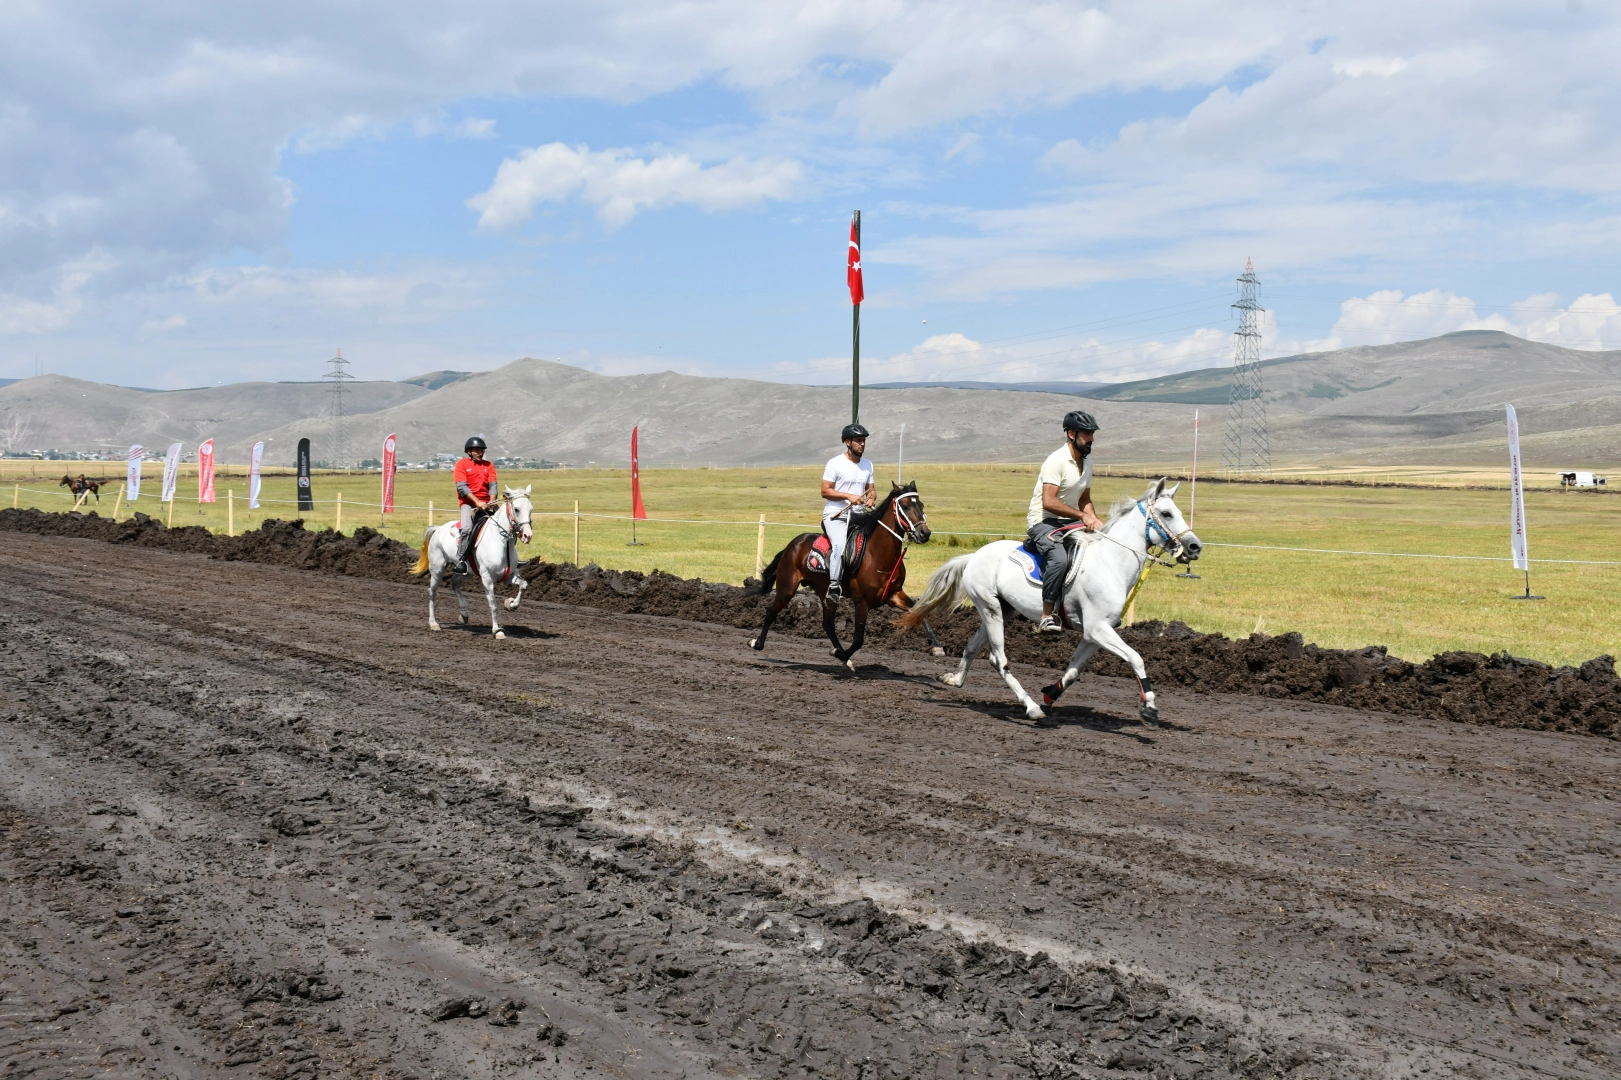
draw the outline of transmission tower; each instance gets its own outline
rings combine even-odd
[[[329,461],[331,467],[346,469],[353,467],[346,428],[346,396],[349,392],[346,383],[354,378],[348,372],[349,362],[341,355],[341,347],[329,362],[329,369],[322,380],[328,382],[329,410],[332,444]]]
[[[1258,303],[1259,280],[1254,271],[1252,260],[1247,259],[1244,273],[1238,278],[1239,300],[1232,305],[1240,314],[1239,326],[1234,333],[1234,365],[1229,397],[1229,409],[1224,430],[1222,457],[1224,473],[1235,476],[1271,476],[1271,458],[1260,361],[1260,337],[1259,316],[1264,310]]]

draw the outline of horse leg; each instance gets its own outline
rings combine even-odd
[[[524,591],[527,587],[528,582],[524,579],[514,570],[511,579],[517,590],[517,594],[505,602],[508,610],[516,610],[520,604]]]
[[[773,601],[767,608],[759,634],[749,641],[749,646],[757,651],[763,651],[766,643],[767,635],[776,618],[792,599],[800,584],[800,575],[797,567],[790,565],[785,567],[782,563],[788,561],[785,553],[783,559],[779,560],[779,568]]]
[[[842,647],[837,634],[836,628],[837,606],[824,603],[822,608],[823,614],[823,628],[826,635],[834,646],[833,654],[842,664],[846,658],[842,654]]]
[[[461,589],[462,575],[451,574],[449,578],[450,583],[459,605],[459,619],[461,624],[466,625],[470,618],[470,611],[467,599]]]
[[[436,619],[436,595],[439,584],[442,567],[436,566],[430,569],[428,593],[429,605],[429,615],[428,624],[431,631],[438,631],[442,628]]]
[[[1146,723],[1158,726],[1159,716],[1155,694],[1140,655],[1123,641],[1115,629],[1105,621],[1099,620],[1096,625],[1086,627],[1085,637],[1095,640],[1098,645],[1119,657],[1130,665],[1138,682],[1141,700],[1139,715]]]
[[[993,611],[986,610],[981,613],[989,643],[990,661],[1024,707],[1028,718],[1039,721],[1046,719],[1046,713],[1028,694],[1011,671],[1006,655],[1002,611],[998,607]]]
[[[941,676],[942,682],[949,686],[959,687],[963,685],[967,671],[973,662],[986,648],[989,639],[983,618],[981,624],[970,637],[965,648],[958,670]]]
[[[1066,669],[1055,683],[1043,688],[1044,704],[1050,707],[1074,681],[1098,648],[1097,644],[1084,638],[1073,654]]]
[[[931,656],[944,656],[945,652],[927,619],[922,621],[922,628],[929,643]],[[897,589],[895,593],[887,602],[903,611],[909,611],[913,603],[912,599],[905,594],[903,590]]]
[[[480,578],[486,594],[490,615],[492,634],[496,640],[505,640],[504,631],[499,627],[497,616],[498,606],[495,593],[496,584],[494,572],[487,567],[480,570]]]
[[[853,660],[853,656],[861,647],[864,640],[867,619],[870,608],[866,601],[858,600],[855,605],[855,625],[852,642],[848,649],[842,651],[842,657],[837,650],[834,655],[852,672],[856,670]]]

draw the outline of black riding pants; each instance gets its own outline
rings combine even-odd
[[[1031,545],[1042,555],[1042,587],[1043,601],[1056,611],[1061,604],[1063,587],[1069,568],[1068,552],[1062,536],[1053,536],[1054,529],[1071,523],[1049,518],[1027,529]]]

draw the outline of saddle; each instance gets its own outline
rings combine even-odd
[[[869,539],[877,524],[877,516],[872,514],[852,512],[852,519],[848,526],[849,532],[845,547],[841,580],[849,582],[859,566]],[[816,573],[827,573],[832,548],[830,538],[824,533],[815,538],[805,558],[805,570]]]
[[[493,519],[494,513],[476,513],[472,525],[474,536],[467,549],[468,553],[467,557],[470,570],[476,570],[478,545],[482,534]],[[509,579],[517,567],[515,536],[509,536],[507,543],[508,550],[505,570],[498,581],[505,581]],[[449,524],[458,534],[459,544],[460,521],[453,521]]]
[[[1023,572],[1027,583],[1039,589],[1042,585],[1042,576],[1044,557],[1031,540],[1026,540],[1010,553],[1010,558]],[[1071,527],[1055,531],[1060,536],[1070,555],[1070,578],[1074,577],[1080,566],[1079,544],[1076,538],[1078,526]]]

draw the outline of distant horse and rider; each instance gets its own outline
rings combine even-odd
[[[99,491],[104,481],[90,480],[83,474],[76,478],[66,475],[59,481],[59,487],[66,486],[76,500],[82,499],[87,493],[94,496],[99,504]]]

